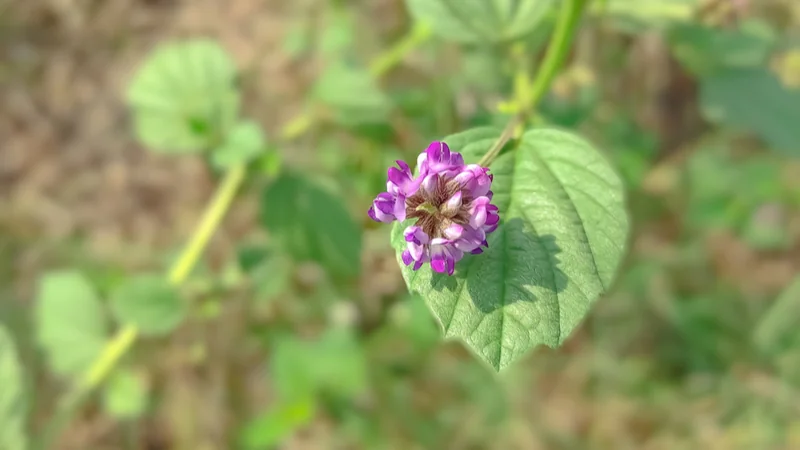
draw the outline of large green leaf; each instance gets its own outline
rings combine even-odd
[[[105,344],[108,331],[108,324],[98,296],[90,282],[80,272],[68,271],[48,273],[40,279],[36,310],[36,329],[38,342],[46,353],[52,370],[61,376],[74,376],[84,371],[98,355]]]
[[[411,14],[417,20],[428,23],[436,34],[444,38],[463,43],[492,43],[513,40],[530,32],[536,27],[550,7],[555,3],[551,0],[405,0]]]
[[[153,150],[168,153],[196,152],[209,149],[219,144],[237,117],[240,103],[240,95],[236,84],[237,72],[235,65],[222,47],[212,40],[201,39],[189,41],[165,44],[157,48],[137,71],[127,92],[127,100],[133,110],[136,129],[139,139]]]
[[[585,141],[562,131],[541,129],[525,132],[514,151],[500,155],[492,165],[494,201],[500,210],[501,226],[488,237],[488,250],[482,255],[467,255],[457,265],[454,277],[433,273],[427,265],[415,272],[403,265],[400,256],[405,244],[402,233],[411,221],[395,225],[392,238],[408,289],[422,295],[443,329],[445,336],[462,339],[482,358],[497,370],[505,368],[539,343],[554,347],[563,343],[588,311],[595,299],[609,288],[622,258],[629,228],[621,181],[603,157]],[[494,128],[479,128],[444,138],[453,151],[461,151],[468,162],[474,162],[489,149],[499,134]]]
[[[177,327],[186,316],[186,305],[172,286],[161,275],[139,275],[124,281],[112,294],[110,302],[111,309],[116,319],[122,323],[136,325],[143,334],[160,335],[168,333]]]
[[[341,199],[329,192],[323,187],[300,175],[286,171],[265,190],[262,198],[261,221],[274,237],[276,242],[285,247],[288,252],[299,261],[309,260],[318,262],[333,274],[347,276],[358,274],[360,270],[361,230],[355,222]]]
[[[792,89],[783,86],[777,77],[764,68],[728,69],[702,80],[701,87],[701,103],[704,114],[711,121],[754,132],[775,150],[793,156],[800,155],[800,129],[797,125],[800,121],[800,89]]]
[[[0,326],[0,447],[4,450],[24,450],[27,446],[27,438],[25,432],[26,410],[23,380],[23,374],[12,338],[6,331],[4,327]]]

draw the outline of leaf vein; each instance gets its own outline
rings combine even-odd
[[[572,210],[577,217],[580,225],[580,230],[584,238],[590,254],[593,266],[602,290],[607,290],[600,274],[598,265],[597,265],[595,253],[587,234],[584,222],[584,220],[565,186],[561,180],[552,169],[544,158],[536,152],[533,152],[536,156],[542,164],[542,165],[554,179],[559,187],[566,196],[569,201],[569,204]]]

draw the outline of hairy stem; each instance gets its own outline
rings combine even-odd
[[[515,101],[518,107],[517,113],[510,121],[496,142],[479,161],[480,166],[488,166],[495,159],[505,144],[510,140],[518,126],[522,125],[540,101],[549,88],[570,49],[578,23],[586,6],[588,0],[565,0],[562,5],[552,38],[549,43],[545,57],[532,83],[527,74],[526,65],[522,63],[515,77]]]

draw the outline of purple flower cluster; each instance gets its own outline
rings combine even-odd
[[[402,161],[396,161],[399,168],[391,167],[388,171],[387,191],[377,196],[367,214],[375,221],[387,223],[397,220],[416,219],[416,223],[406,228],[404,232],[407,248],[402,255],[403,262],[417,270],[426,262],[430,263],[434,271],[453,275],[456,264],[467,252],[474,254],[483,253],[483,247],[488,247],[486,236],[497,228],[499,220],[498,207],[490,203],[493,195],[490,187],[494,176],[488,174],[489,169],[475,164],[466,165],[460,153],[452,152],[444,142],[435,141],[430,144],[425,152],[420,154],[417,161],[418,174],[415,178],[408,164]]]

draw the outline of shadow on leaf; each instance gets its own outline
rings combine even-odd
[[[561,263],[557,256],[561,251],[553,234],[539,235],[520,218],[513,218],[503,222],[489,238],[489,247],[483,254],[466,256],[457,264],[454,276],[449,276],[437,273],[433,273],[432,286],[435,291],[450,291],[458,294],[460,290],[466,289],[475,307],[485,314],[517,302],[536,302],[547,296],[553,296],[550,300],[557,301],[557,295],[566,288],[568,281],[566,274],[558,267]]]

